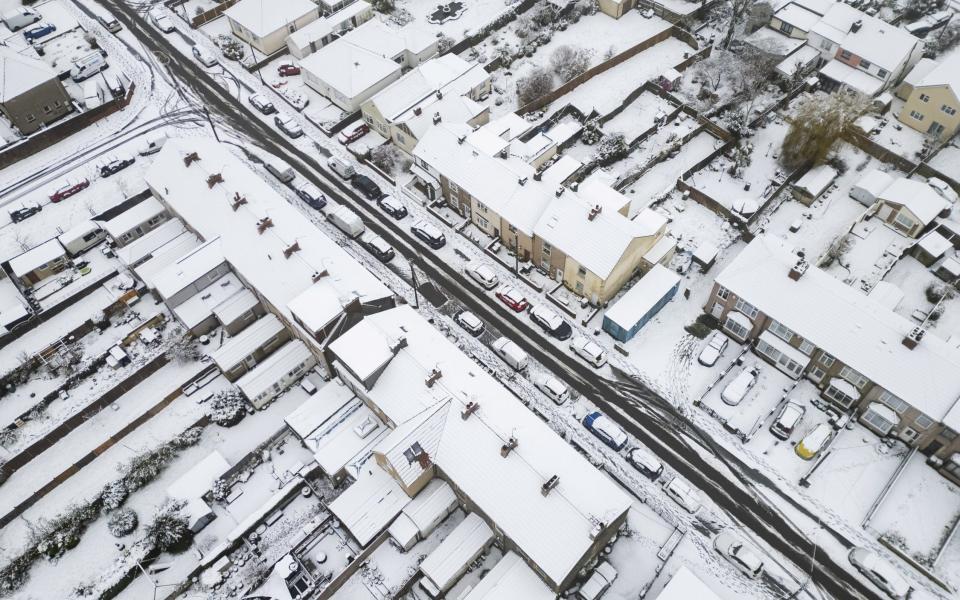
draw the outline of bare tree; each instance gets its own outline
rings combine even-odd
[[[518,80],[517,85],[517,92],[518,102],[520,106],[526,105],[553,90],[553,75],[544,68],[537,66],[526,76]]]
[[[820,91],[805,97],[798,102],[790,119],[790,127],[784,139],[780,156],[780,162],[789,169],[794,169],[807,165],[812,166],[824,162],[833,144],[846,133],[852,129],[856,119],[864,113],[870,105],[869,100],[861,94],[843,91],[831,94]]]
[[[726,32],[720,48],[729,49],[731,45],[738,27],[744,19],[750,12],[755,0],[730,0],[729,3],[730,14]]]

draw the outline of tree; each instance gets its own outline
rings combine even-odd
[[[767,25],[774,13],[773,7],[769,2],[761,1],[756,3],[750,8],[744,28],[746,34],[749,35]]]
[[[146,526],[144,540],[150,547],[160,552],[185,550],[192,538],[192,534],[186,517],[182,512],[183,505],[178,502],[168,502],[159,508],[152,521]]]
[[[226,500],[230,493],[231,487],[227,481],[223,479],[218,479],[212,484],[211,494],[212,498],[218,502],[222,502]]]
[[[935,57],[940,55],[956,47],[960,42],[960,18],[953,17],[940,31],[931,33],[925,41],[926,54]]]
[[[230,427],[240,422],[246,414],[246,403],[241,395],[236,390],[226,390],[218,393],[211,399],[209,407],[209,414],[212,421],[218,425],[225,427]]]
[[[135,530],[138,524],[138,518],[136,512],[128,508],[123,508],[112,513],[107,523],[109,531],[116,537],[122,537],[131,533]]]
[[[395,8],[395,4],[394,0],[373,0],[372,5],[373,9],[377,11],[386,14],[392,13]]]
[[[721,48],[725,50],[730,48],[734,38],[736,31],[740,24],[749,13],[755,0],[730,0],[728,4],[730,13],[726,32],[721,44]]]
[[[904,17],[909,21],[915,20],[938,11],[944,6],[945,0],[908,0],[903,5]]]
[[[442,33],[438,38],[438,52],[442,54],[452,47],[455,43],[454,39]]]
[[[519,79],[517,83],[517,92],[518,102],[520,106],[524,106],[553,90],[553,75],[542,67],[537,66],[533,68],[529,74]]]
[[[603,164],[607,164],[625,157],[629,152],[629,147],[622,133],[612,133],[603,136],[598,145],[595,152],[595,156],[598,163]]]
[[[370,152],[369,161],[383,171],[389,174],[394,174],[398,171],[406,171],[412,163],[407,155],[394,145],[390,144],[385,144],[374,148]]]
[[[551,66],[554,72],[564,83],[580,75],[588,69],[591,61],[590,52],[582,48],[575,48],[569,45],[563,45],[556,48],[551,55],[550,60]]]
[[[203,354],[190,333],[179,327],[170,332],[169,336],[172,340],[166,352],[166,356],[168,360],[175,360],[181,364],[199,360]]]
[[[833,144],[842,136],[851,130],[856,119],[864,113],[869,106],[869,100],[861,94],[843,91],[831,94],[820,91],[800,99],[790,118],[790,127],[784,139],[779,161],[790,170],[807,165],[813,166],[822,163],[826,158]]]

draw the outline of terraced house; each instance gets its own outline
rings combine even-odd
[[[740,342],[751,341],[757,354],[793,378],[806,377],[818,386],[821,396],[841,411],[854,413],[865,426],[881,436],[895,437],[927,454],[932,465],[949,478],[960,483],[960,351],[860,292],[808,263],[792,249],[773,237],[759,236],[718,275],[704,310],[718,319],[724,331]]]

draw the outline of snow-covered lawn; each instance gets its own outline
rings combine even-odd
[[[904,298],[895,310],[902,316],[911,319],[918,311],[927,314],[935,307],[926,297],[926,289],[932,285],[938,288],[946,286],[945,282],[936,276],[912,256],[908,255],[896,263],[884,280],[897,286],[904,294]],[[943,314],[937,319],[927,321],[927,327],[935,332],[937,336],[945,339],[960,333],[960,298],[954,297],[943,300]]]
[[[512,9],[512,2],[501,0],[472,0],[464,2],[465,8],[458,18],[448,20],[440,24],[431,23],[426,19],[431,13],[436,12],[438,5],[445,3],[438,0],[396,0],[397,9],[408,11],[414,20],[409,24],[436,34],[443,34],[457,41],[473,34],[477,33],[487,25],[493,22],[501,15]]]
[[[603,131],[610,133],[622,133],[628,142],[635,139],[655,124],[657,120],[664,117],[675,108],[670,102],[653,93],[644,92],[618,114],[604,124]]]
[[[869,219],[855,224],[846,239],[845,250],[825,269],[836,278],[851,284],[866,293],[873,289],[875,285],[899,259],[906,248],[913,244],[914,240],[906,237],[877,219]]]
[[[935,155],[930,159],[929,164],[940,172],[956,181],[960,180],[960,148],[954,142],[944,147]]]
[[[904,102],[898,98],[894,98],[889,111],[883,116],[869,116],[861,117],[856,123],[862,129],[871,130],[868,135],[870,139],[886,149],[913,162],[919,162],[920,158],[918,154],[923,148],[928,136],[904,124],[895,116],[903,110]]]
[[[675,187],[677,181],[683,173],[708,156],[715,148],[719,140],[703,129],[681,147],[677,154],[655,165],[644,173],[640,178],[623,190],[628,196],[637,196],[631,206],[631,213],[645,206],[644,202],[649,203],[665,196],[669,191]],[[656,140],[648,140],[651,148],[657,149]],[[662,131],[669,131],[673,126],[666,126]]]

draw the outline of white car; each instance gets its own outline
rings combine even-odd
[[[755,366],[750,368],[746,368],[742,371],[731,381],[726,385],[721,394],[721,398],[723,402],[731,406],[736,406],[742,401],[755,384],[759,371]]]
[[[218,59],[212,52],[198,45],[194,45],[192,48],[192,53],[196,60],[204,66],[209,68],[218,64]]]
[[[455,322],[469,332],[472,336],[476,337],[482,334],[484,330],[484,324],[474,313],[467,311],[462,311],[457,313],[454,317]]]
[[[154,24],[162,33],[171,33],[175,31],[175,27],[171,19],[165,14],[155,14],[153,17]]]
[[[488,263],[480,263],[482,264],[473,265],[465,267],[465,272],[468,276],[479,284],[485,289],[490,290],[497,286],[499,282],[496,274],[493,268]]]
[[[698,357],[698,362],[702,365],[709,367],[715,365],[717,361],[726,349],[729,343],[729,338],[719,331],[714,331],[710,336],[706,345],[703,349]]]
[[[927,182],[940,196],[951,203],[956,204],[958,200],[958,195],[956,191],[945,182],[938,178],[929,178]]]
[[[848,557],[850,563],[863,573],[866,577],[889,596],[897,600],[903,600],[907,597],[911,589],[909,582],[901,576],[894,567],[871,551],[861,547],[855,547],[850,550]]]
[[[718,534],[713,541],[714,548],[741,572],[751,578],[757,578],[762,572],[764,564],[757,551],[745,543],[730,531],[726,530]]]
[[[702,506],[701,500],[698,492],[688,484],[676,476],[664,486],[665,492],[678,504],[687,511],[692,514],[696,513]]]
[[[293,117],[283,112],[277,112],[274,118],[274,122],[277,127],[289,137],[294,138],[301,137],[304,133],[303,129],[297,121],[293,119]]]
[[[536,379],[535,383],[536,387],[542,391],[547,396],[557,405],[561,405],[570,397],[570,391],[561,381],[554,377],[550,376],[546,376],[541,378]]]
[[[569,346],[572,351],[596,368],[602,368],[606,363],[606,352],[596,343],[585,337],[577,336],[572,339]]]

